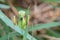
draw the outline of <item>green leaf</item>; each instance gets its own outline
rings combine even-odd
[[[12,32],[6,35],[1,37],[0,40],[7,40],[9,35],[9,39],[11,37],[13,37],[17,34],[14,32]]]
[[[0,8],[5,9],[9,9],[10,7],[10,6],[2,4],[0,4]]]
[[[5,0],[0,0],[1,2],[5,2]]]
[[[41,0],[44,2],[53,2],[60,3],[60,0]]]
[[[50,36],[54,36],[55,37],[60,38],[60,34],[57,33],[50,29],[48,29],[47,32]]]
[[[50,2],[60,4],[60,0],[40,0],[46,3],[52,3]],[[60,6],[55,6],[51,4],[48,4],[51,6],[56,8],[60,8]]]
[[[32,25],[29,29],[28,27],[28,31],[39,30],[40,30],[44,28],[47,28],[45,29],[53,27],[60,26],[60,22],[49,22],[51,23],[40,24],[33,26]]]

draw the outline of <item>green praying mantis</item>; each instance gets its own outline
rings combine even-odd
[[[23,29],[25,29],[28,24],[29,19],[29,15],[27,15],[25,11],[21,10],[20,9],[18,16],[18,21],[16,23],[16,17],[14,15],[14,24],[15,24],[22,28]]]
[[[14,24],[19,26],[20,27],[24,30],[25,30],[24,36],[25,35],[23,38],[23,40],[27,40],[26,35],[28,34],[26,32],[28,31],[26,30],[28,25],[29,18],[29,14],[28,16],[25,11],[21,10],[20,12],[19,10],[18,21],[16,23],[16,17],[14,15]]]
[[[22,11],[19,11],[18,23],[18,27],[19,26],[23,29],[25,29],[28,24],[29,19],[29,15],[27,15],[25,11],[21,10]]]

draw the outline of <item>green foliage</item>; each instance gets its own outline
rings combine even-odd
[[[18,33],[19,33],[19,35],[22,35],[25,36],[26,38],[30,40],[37,40],[37,38],[35,38],[32,36],[28,32],[33,31],[33,30],[40,30],[44,28],[49,30],[47,30],[47,34],[51,36],[58,37],[60,38],[60,34],[55,32],[53,30],[50,29],[52,27],[60,26],[60,22],[50,22],[50,23],[46,23],[46,24],[38,24],[39,25],[31,26],[31,27],[28,27],[27,31],[28,30],[28,32],[26,32],[26,30],[21,29],[21,27],[18,26],[13,24],[13,22],[6,15],[4,15],[4,13],[0,10],[0,19],[2,19],[0,21],[1,24],[3,23],[4,26],[3,26],[4,27],[4,30],[2,30],[0,29],[0,34],[2,34],[4,31],[7,34],[1,37],[0,40],[7,40],[9,35],[9,38],[12,38],[11,40],[14,40],[14,38],[13,37],[15,36],[18,35]],[[10,7],[2,4],[0,4],[0,8],[3,8],[3,9],[9,9]],[[23,9],[19,7],[17,7],[17,10],[25,10],[27,14],[29,13],[29,10],[23,8]],[[50,2],[53,2],[53,1],[55,2],[57,2],[58,0],[55,1],[54,0],[50,0]],[[18,38],[18,40],[20,40],[20,39],[22,40],[21,38]],[[41,37],[39,40],[41,39],[41,40],[43,40]],[[3,0],[1,0],[2,2]],[[46,1],[49,1],[49,0]],[[17,32],[19,32],[17,33]],[[25,34],[25,33],[27,33]],[[3,21],[3,22],[2,21]],[[0,36],[1,36],[1,35]]]
[[[60,3],[60,0],[44,0],[42,1],[49,2],[53,2]]]
[[[13,37],[17,34],[13,32],[12,32],[10,33],[9,34],[4,36],[0,38],[0,40],[7,40],[9,35],[9,37]]]
[[[6,5],[2,4],[0,4],[0,8],[5,9],[9,9],[10,7]]]
[[[46,3],[53,3],[60,4],[60,0],[39,0]],[[60,8],[60,6],[57,5],[57,6],[50,4],[49,5],[55,8]]]
[[[40,1],[48,3],[49,1],[49,3],[52,2],[56,3],[60,3],[60,0],[40,0]]]
[[[33,26],[32,25],[29,29],[28,27],[28,31],[36,30],[40,30],[44,28],[48,29],[49,28],[53,27],[60,26],[60,22],[49,22],[51,23],[40,24]]]
[[[60,38],[60,34],[59,34],[54,31],[50,29],[47,29],[47,34],[51,36],[53,36],[59,38]]]
[[[9,19],[8,18],[8,17],[3,14],[3,11],[2,13],[0,9],[0,19],[3,20],[4,23],[8,26],[15,30],[17,32],[21,34],[22,35],[24,35],[25,31],[23,30],[19,27],[13,24],[13,22]],[[27,36],[27,39],[32,40],[30,39],[34,40],[38,40],[36,39],[29,34],[27,32],[26,38]],[[7,21],[6,22],[6,20],[7,20]]]
[[[0,0],[1,2],[5,2],[5,0]]]

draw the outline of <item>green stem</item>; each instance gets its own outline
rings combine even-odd
[[[27,29],[28,25],[28,15],[26,15],[26,26],[24,36],[23,40],[27,40],[26,35],[27,37],[27,31],[28,33]]]

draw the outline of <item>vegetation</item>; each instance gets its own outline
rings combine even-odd
[[[60,40],[60,7],[59,9],[60,5],[60,0],[0,0],[0,40]]]

